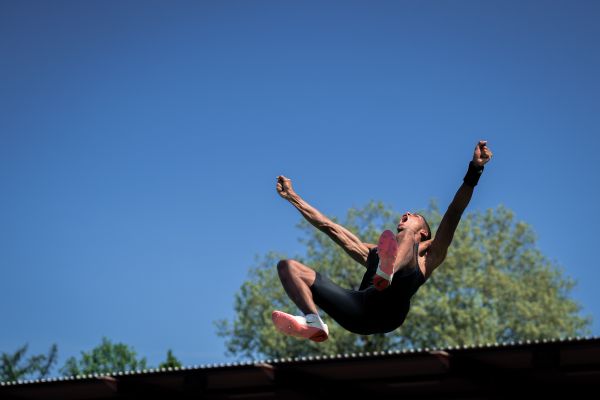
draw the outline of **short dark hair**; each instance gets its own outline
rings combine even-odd
[[[419,214],[415,214],[418,215],[423,219],[423,220],[427,229],[427,234],[425,240],[427,240],[431,239],[432,236],[431,229],[426,219],[423,215]]]

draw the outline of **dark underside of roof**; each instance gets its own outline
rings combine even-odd
[[[339,356],[267,362],[247,363],[240,365],[203,368],[185,368],[173,371],[117,374],[95,377],[62,379],[45,382],[6,384],[0,387],[0,399],[98,399],[154,397],[167,398],[238,399],[278,399],[361,398],[365,399],[458,398],[476,399],[536,396],[587,396],[600,390],[600,339],[586,339],[505,345],[496,345],[467,348],[351,356]]]

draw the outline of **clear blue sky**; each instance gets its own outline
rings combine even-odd
[[[32,352],[43,352],[57,342],[61,366],[65,359],[99,344],[102,336],[131,345],[154,366],[164,359],[168,347],[188,365],[228,361],[222,339],[216,337],[213,320],[233,317],[233,299],[256,256],[274,249],[291,255],[304,252],[295,226],[301,216],[275,193],[275,179],[280,173],[292,178],[297,191],[327,215],[343,217],[347,209],[378,199],[400,211],[424,208],[433,197],[444,208],[458,188],[477,139],[487,139],[494,155],[468,209],[475,210],[505,205],[536,229],[540,250],[579,282],[573,294],[594,319],[593,334],[600,334],[599,268],[596,252],[600,200],[598,166],[600,115],[600,2],[594,1],[214,1],[0,1],[0,351],[11,351],[28,342]]]

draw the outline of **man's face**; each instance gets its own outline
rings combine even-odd
[[[418,232],[419,230],[423,229],[424,223],[423,219],[420,215],[409,213],[411,212],[407,212],[402,215],[400,220],[397,226],[397,232],[405,230],[409,230],[414,232]]]

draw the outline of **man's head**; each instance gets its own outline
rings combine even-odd
[[[425,218],[422,215],[414,213],[407,212],[402,215],[400,220],[397,226],[397,231],[399,232],[404,230],[408,230],[419,234],[420,241],[425,241],[430,239],[432,235],[430,227]]]

